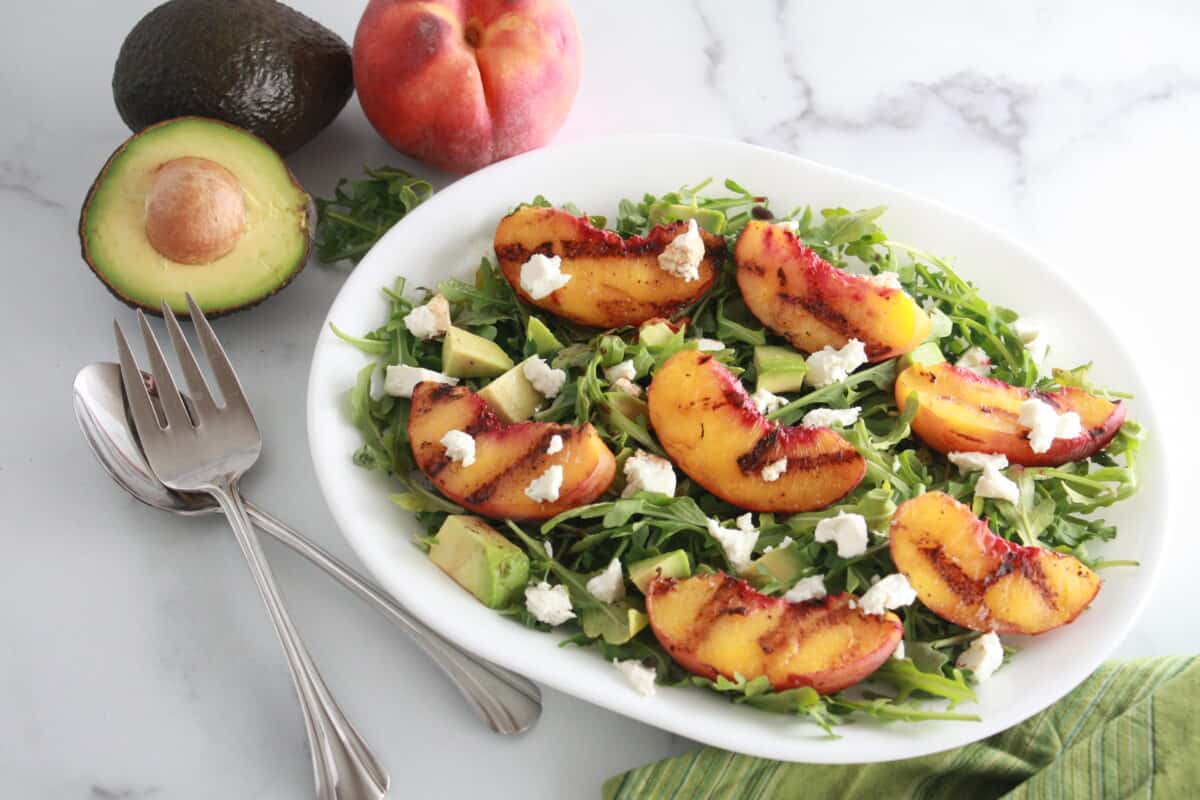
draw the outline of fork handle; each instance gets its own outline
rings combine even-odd
[[[228,519],[249,565],[256,584],[265,603],[283,648],[299,699],[308,737],[313,765],[318,800],[381,800],[388,790],[389,777],[341,711],[321,678],[287,612],[239,492],[236,479],[225,479],[208,488]]]
[[[471,655],[440,636],[396,603],[385,591],[325,550],[268,513],[248,501],[243,501],[248,515],[259,528],[317,565],[397,625],[443,671],[480,717],[498,734],[516,734],[525,731],[537,721],[541,712],[541,694],[536,684],[522,676]]]

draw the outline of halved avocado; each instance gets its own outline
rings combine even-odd
[[[81,213],[79,230],[83,257],[114,295],[128,304],[156,314],[163,299],[177,312],[186,312],[185,293],[190,292],[207,315],[221,315],[253,306],[286,286],[307,262],[315,218],[312,202],[275,150],[254,135],[226,123],[198,117],[183,117],[156,124],[125,141],[108,160],[91,187]]]

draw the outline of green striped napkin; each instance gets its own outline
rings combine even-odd
[[[1058,703],[1009,730],[959,749],[903,761],[866,765],[836,766],[793,764],[743,756],[710,748],[645,766],[608,780],[603,788],[603,800],[768,800],[799,798],[914,798],[951,800],[993,798],[1198,798],[1200,789],[1200,656],[1174,656],[1107,663]]]

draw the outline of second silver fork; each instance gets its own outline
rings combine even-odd
[[[238,491],[240,476],[257,461],[262,445],[260,432],[232,365],[200,309],[188,295],[191,318],[223,399],[218,406],[170,307],[164,301],[163,314],[193,401],[190,415],[153,333],[142,311],[137,314],[151,364],[164,419],[158,418],[141,374],[119,325],[114,322],[124,388],[134,424],[151,468],[165,485],[178,491],[203,492],[215,497],[230,522],[281,642],[302,708],[312,758],[317,797],[321,800],[378,800],[386,794],[390,779],[332,697],[292,623]]]

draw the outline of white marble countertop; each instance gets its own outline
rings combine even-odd
[[[923,193],[992,223],[1050,257],[1129,337],[1153,388],[1175,465],[1176,533],[1162,589],[1118,654],[1127,656],[1194,651],[1200,644],[1200,583],[1190,573],[1200,561],[1184,498],[1194,478],[1196,370],[1184,361],[1200,290],[1193,239],[1200,172],[1200,10],[1186,3],[1014,2],[988,10],[976,4],[790,4],[576,2],[587,57],[583,87],[559,141],[623,131],[675,131],[736,138],[786,150]],[[0,505],[5,555],[0,572],[0,710],[0,766],[5,796],[27,798],[299,798],[311,796],[309,762],[299,716],[278,648],[235,544],[220,519],[184,520],[148,510],[117,491],[96,465],[72,422],[68,388],[81,364],[113,357],[110,320],[132,318],[85,269],[76,240],[77,209],[97,169],[128,132],[113,109],[109,80],[121,38],[152,2],[63,2],[28,5],[5,29],[0,57],[0,207],[6,299],[0,325],[7,379],[0,400]],[[540,726],[525,737],[503,740],[485,731],[438,673],[379,617],[289,553],[267,546],[299,626],[334,691],[393,773],[396,797],[594,797],[605,776],[690,747],[689,743],[548,690]],[[352,561],[316,489],[304,434],[304,388],[317,326],[345,274],[313,265],[282,295],[251,312],[220,321],[217,327],[244,375],[267,442],[266,455],[246,481],[246,493]],[[353,101],[332,127],[289,161],[309,191],[322,195],[364,164],[405,163],[375,136]],[[294,5],[351,39],[362,2],[298,0]]]

